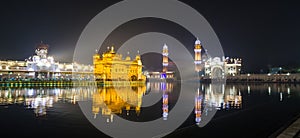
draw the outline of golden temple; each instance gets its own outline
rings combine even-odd
[[[108,50],[101,55],[96,52],[97,53],[93,56],[94,72],[94,73],[96,80],[107,81],[127,81],[144,82],[146,81],[146,77],[142,72],[142,64],[141,57],[138,53],[134,59],[132,61],[129,55],[124,58],[126,59],[123,59],[122,55],[115,52],[114,47],[109,48],[108,46]]]

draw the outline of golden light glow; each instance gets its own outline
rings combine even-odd
[[[142,98],[146,91],[146,85],[142,85],[144,86],[139,86],[109,87],[105,87],[98,89],[96,93],[93,94],[93,101],[92,110],[95,116],[100,113],[102,116],[106,116],[110,119],[113,115],[114,114],[122,114],[122,112],[126,111],[127,113],[131,110],[135,111],[138,115],[140,113],[142,102]]]
[[[97,53],[93,56],[94,70],[94,74],[97,80],[108,80],[106,81],[114,80],[118,80],[123,81],[127,80],[132,81],[145,81],[146,79],[145,75],[142,74],[142,63],[140,55],[136,55],[135,59],[133,60],[132,61],[128,55],[124,60],[121,54],[116,54],[113,47],[109,48],[111,49],[107,48],[109,49],[101,55],[103,56],[101,56]]]

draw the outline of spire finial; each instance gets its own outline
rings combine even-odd
[[[166,44],[166,42],[163,47],[163,49],[167,49],[168,47]]]
[[[113,53],[114,51],[114,47],[112,45],[111,50]]]
[[[195,45],[200,45],[201,43],[201,42],[198,38],[198,36],[196,42],[195,40]]]

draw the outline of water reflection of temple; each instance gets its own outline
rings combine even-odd
[[[199,124],[201,120],[202,110],[203,93],[198,89],[197,90],[195,97],[195,107],[194,111],[195,115],[195,120],[196,124],[200,125]]]
[[[80,88],[76,88],[54,89],[35,89],[31,88],[17,89],[11,89],[9,88],[0,90],[0,105],[8,106],[6,107],[9,108],[9,105],[14,104],[24,105],[25,109],[32,109],[36,116],[43,116],[47,114],[47,109],[52,108],[54,103],[60,102],[67,103],[71,103],[75,104],[77,101],[82,100],[86,100],[91,97],[91,91],[87,91],[87,88],[81,87]],[[88,89],[91,90],[91,88]]]
[[[163,120],[167,120],[169,112],[169,91],[170,93],[173,89],[173,84],[165,82],[160,82],[160,87],[161,85],[160,89],[162,92],[162,107],[163,115],[162,113],[163,119]]]
[[[232,85],[233,86],[227,86],[224,84],[210,84],[208,85],[201,85],[199,86],[201,87],[196,90],[195,99],[195,105],[194,109],[195,119],[196,124],[199,125],[201,121],[203,114],[204,112],[205,114],[204,115],[207,115],[207,112],[212,111],[215,109],[220,110],[241,109],[242,107],[242,96],[239,88],[236,87]]]
[[[241,90],[234,86],[225,86],[225,84],[208,84],[210,85],[206,86],[205,93],[205,103],[210,105],[211,107],[215,107],[220,110],[225,109],[234,109],[232,108],[240,109],[242,106],[242,96],[240,91]],[[203,87],[202,85],[202,89],[203,91]]]
[[[145,94],[146,90],[146,86],[141,86],[129,87],[131,86],[125,87],[103,87],[98,89],[96,93],[93,94],[93,99],[92,110],[94,114],[94,118],[96,118],[99,113],[104,117],[107,117],[107,122],[112,122],[114,114],[119,114],[126,113],[126,115],[129,115],[130,111],[135,111],[136,114],[139,115],[141,108],[142,100],[142,96]]]
[[[147,83],[148,86],[148,84],[150,85],[150,89],[153,91],[158,92],[162,91],[162,90],[166,92],[171,92],[173,90],[174,84],[170,82],[150,82],[152,83]]]
[[[5,88],[0,89],[0,108],[8,108],[12,104],[16,104],[24,107],[24,109],[31,110],[38,116],[43,116],[48,114],[49,108],[55,108],[56,103],[76,104],[79,101],[93,100],[93,110],[95,113],[102,114],[109,116],[114,113],[120,113],[132,115],[141,112],[142,95],[148,91],[158,94],[162,99],[160,107],[154,112],[161,112],[161,116],[167,120],[169,111],[174,103],[173,93],[176,89],[172,90],[176,83],[150,82],[146,86],[136,87],[117,87],[113,89],[107,88],[79,87],[69,88],[53,88],[49,89],[23,88],[19,89]],[[198,90],[195,90],[195,108],[197,112],[195,112],[196,122],[203,120],[207,110],[213,109],[224,110],[241,109],[243,104],[242,96],[250,94],[250,95],[260,93],[258,94],[278,97],[279,102],[287,99],[287,97],[300,90],[300,85],[286,84],[277,84],[273,83],[271,84],[252,84],[216,85],[210,84],[200,85],[199,89],[199,95],[197,94]]]
[[[195,101],[195,112],[194,112],[196,124],[199,124],[208,111],[215,109],[222,111],[231,110],[237,110],[241,109],[243,104],[243,100],[242,95],[252,95],[252,93],[257,95],[258,94],[263,95],[274,96],[278,96],[278,101],[283,101],[290,96],[292,92],[298,92],[300,89],[300,85],[290,84],[265,83],[251,83],[249,84],[226,84],[228,85],[222,84],[201,84],[198,90],[196,90]]]
[[[150,91],[154,93],[162,93],[162,114],[163,120],[167,120],[168,116],[169,108],[169,95],[173,90],[173,83],[165,82],[152,82],[142,86],[134,86],[128,87],[130,86],[110,87],[103,87],[98,89],[96,93],[93,94],[92,105],[92,111],[94,115],[94,118],[96,118],[100,115],[106,118],[106,122],[113,122],[114,118],[114,114],[117,115],[124,115],[128,116],[133,115],[139,115],[141,111],[142,99],[145,94],[147,94],[147,91]]]
[[[24,96],[21,94],[24,93],[24,90],[18,90],[8,89],[4,89],[6,90],[1,90],[0,93],[0,105],[18,104],[20,104],[24,102]]]
[[[35,96],[32,95],[28,97],[25,98],[25,106],[30,109],[34,109],[34,112],[36,116],[41,116],[46,115],[47,108],[53,107],[54,97],[55,96],[49,96],[40,94]]]
[[[238,89],[234,86],[229,86],[225,88],[228,90],[225,90],[225,94],[223,108],[221,105],[221,109],[230,109],[234,108],[239,109],[242,107],[242,98],[240,90]]]

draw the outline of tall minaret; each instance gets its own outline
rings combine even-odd
[[[167,72],[168,60],[168,46],[165,44],[164,44],[162,53],[163,57],[163,64],[162,62],[163,68],[163,72],[166,73]]]
[[[201,55],[201,48],[202,48],[200,40],[197,38],[197,40],[195,42],[194,53],[195,51],[195,62],[194,60],[195,66],[195,71],[199,72],[200,71],[202,70],[201,66],[202,62]]]

